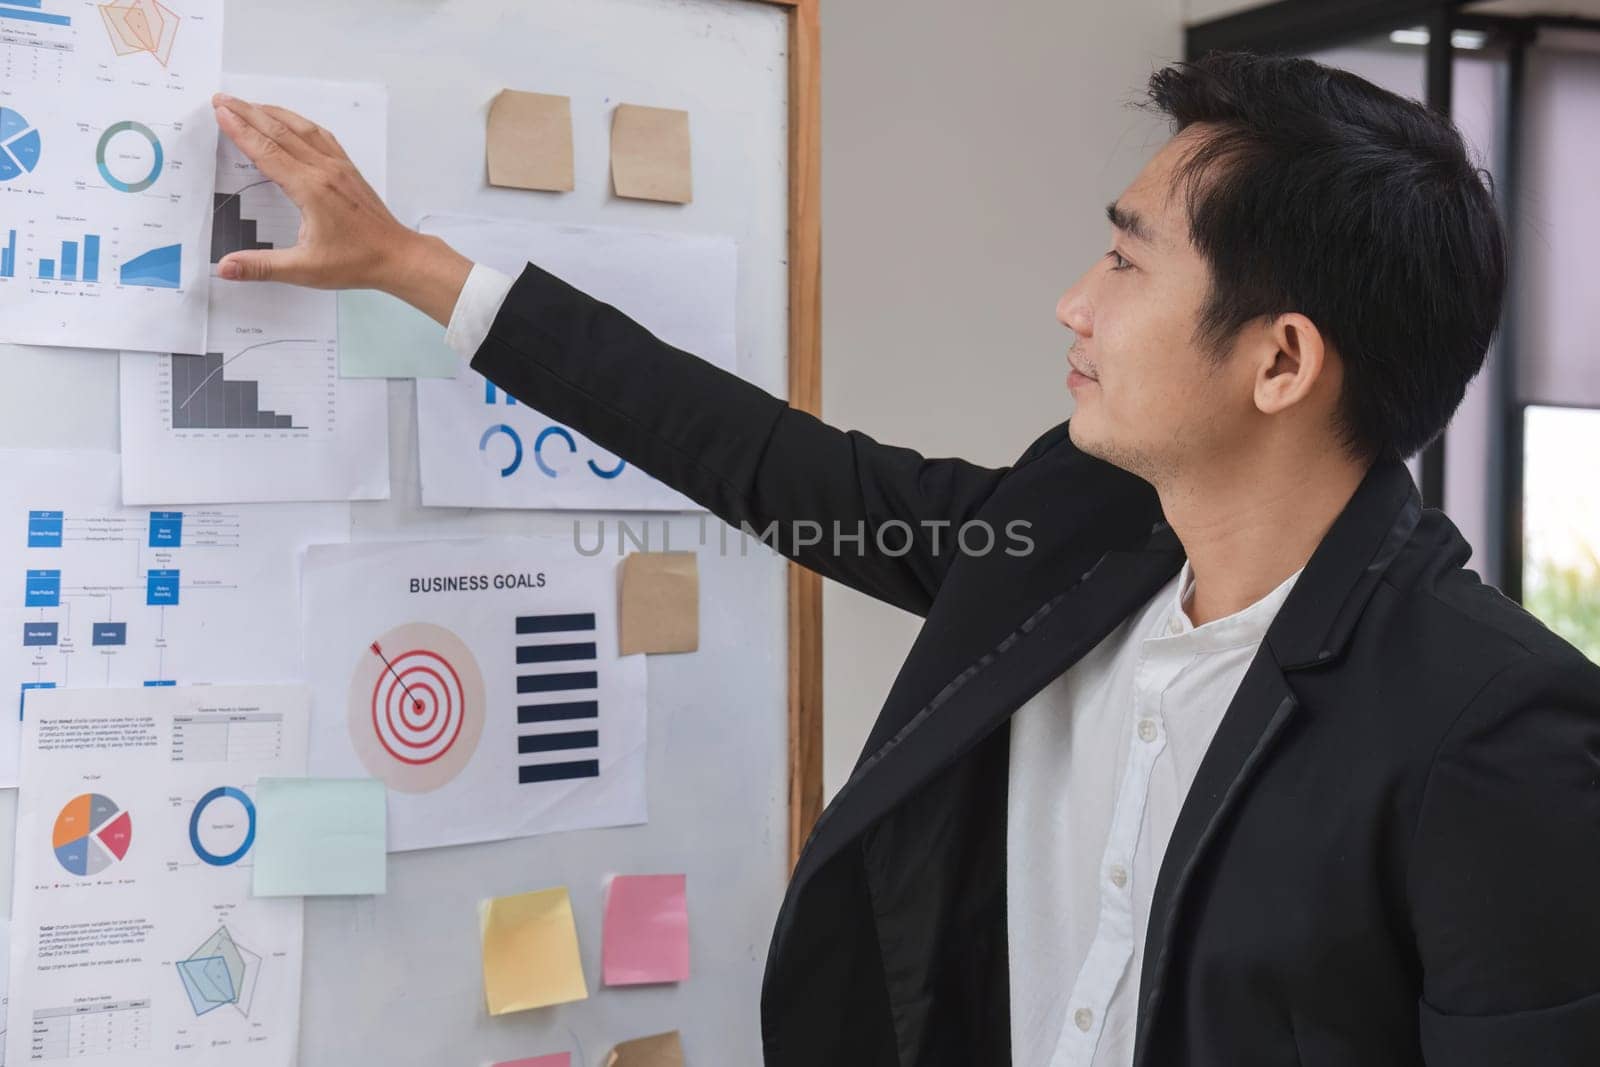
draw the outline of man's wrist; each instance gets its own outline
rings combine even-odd
[[[447,324],[473,263],[436,236],[406,231],[407,236],[391,253],[381,273],[376,287],[417,308],[442,325]]]

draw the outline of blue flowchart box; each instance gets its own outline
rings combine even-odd
[[[151,570],[147,572],[147,606],[172,606],[179,604],[179,571],[175,569]]]
[[[143,687],[172,687],[177,685],[176,680],[148,680],[143,682]]]
[[[157,548],[175,548],[181,546],[183,516],[181,512],[152,512],[149,517],[148,547]]]
[[[62,547],[64,511],[30,511],[28,522],[28,548]]]
[[[38,682],[34,683],[21,683],[21,694],[19,698],[19,721],[23,718],[27,692],[31,690],[42,689],[52,689],[56,687],[54,682]]]
[[[61,574],[60,570],[39,570],[31,569],[26,571],[25,588],[25,607],[58,607],[60,603]]]
[[[92,644],[96,646],[118,646],[126,644],[126,636],[127,624],[123,622],[114,623],[106,622],[96,622],[93,626]]]
[[[58,630],[59,624],[55,622],[24,622],[23,646],[54,646],[58,644]]]

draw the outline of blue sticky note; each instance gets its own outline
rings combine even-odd
[[[455,378],[463,362],[444,342],[444,327],[406,303],[376,290],[345,290],[338,293],[338,339],[340,376],[351,378]]]
[[[371,779],[260,778],[256,788],[256,836],[254,844],[253,894],[262,896],[359,895],[384,893],[386,889],[386,791],[383,781]]]

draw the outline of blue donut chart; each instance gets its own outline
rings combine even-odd
[[[202,861],[212,866],[229,866],[241,859],[252,847],[256,829],[256,811],[252,802],[244,792],[232,786],[221,786],[212,789],[203,795],[192,811],[189,826],[189,836],[192,849]],[[248,819],[248,827],[243,842],[232,852],[221,855],[208,851],[201,842],[199,832],[200,821],[204,811],[212,802],[226,798],[238,801],[245,809]]]
[[[140,192],[153,185],[161,173],[164,162],[164,152],[160,141],[150,128],[139,122],[128,120],[112,124],[102,134],[96,147],[96,162],[101,175],[107,183],[117,190],[128,193]],[[120,180],[113,175],[106,160],[106,152],[111,141],[117,134],[131,132],[142,136],[149,142],[154,154],[151,170],[144,179],[131,183]]]

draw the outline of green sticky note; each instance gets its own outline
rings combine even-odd
[[[455,378],[459,372],[462,360],[444,342],[444,326],[402,301],[376,290],[343,290],[338,293],[338,337],[340,376],[352,378]]]
[[[253,849],[253,894],[259,896],[360,895],[386,892],[386,788],[380,779],[260,778],[256,787],[256,833]]]

